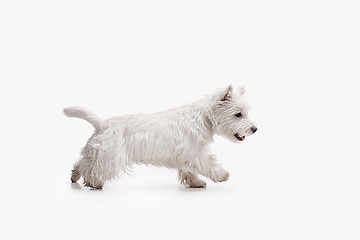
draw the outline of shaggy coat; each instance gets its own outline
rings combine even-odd
[[[88,110],[78,107],[64,108],[65,116],[85,119],[93,125],[96,130],[87,142],[81,153],[81,158],[73,167],[71,179],[73,183],[83,177],[84,185],[92,188],[101,189],[106,181],[116,178],[121,173],[128,173],[133,164],[150,164],[156,166],[161,166],[178,170],[179,178],[182,185],[189,187],[206,187],[206,182],[198,178],[198,173],[216,182],[228,181],[229,173],[221,167],[209,150],[209,144],[213,142],[214,133],[223,136],[234,142],[242,141],[247,136],[255,132],[257,128],[247,119],[248,106],[244,96],[244,87],[235,93],[232,86],[190,104],[155,113],[147,114],[125,115],[102,120]]]

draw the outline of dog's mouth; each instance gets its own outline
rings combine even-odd
[[[239,141],[243,141],[245,138],[245,136],[239,136],[239,134],[237,133],[234,135]]]

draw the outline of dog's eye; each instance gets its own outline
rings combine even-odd
[[[238,113],[236,113],[235,116],[238,117],[242,117],[242,113],[240,112]]]

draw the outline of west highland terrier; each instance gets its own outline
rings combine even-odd
[[[102,120],[88,110],[77,107],[64,108],[65,116],[81,118],[91,123],[94,127],[95,131],[82,151],[80,160],[74,164],[71,177],[71,182],[76,182],[83,176],[84,185],[96,189],[101,189],[106,181],[116,178],[122,172],[127,173],[133,164],[150,164],[156,166],[161,166],[178,170],[179,179],[182,185],[192,188],[201,188],[206,187],[206,182],[200,179],[198,175],[204,176],[215,182],[228,181],[229,173],[217,161],[214,155],[210,153],[209,146],[213,141],[214,133],[223,136],[234,142],[242,141],[248,136],[256,132],[257,128],[247,117],[249,107],[244,97],[245,89],[240,87],[239,91],[234,91],[231,85],[225,89],[190,104],[155,113],[130,115],[115,117],[106,120]]]

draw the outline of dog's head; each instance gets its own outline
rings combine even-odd
[[[256,132],[258,128],[247,118],[248,114],[249,106],[244,96],[245,92],[244,86],[237,91],[234,91],[231,85],[224,90],[222,90],[215,94],[215,98],[211,110],[214,123],[214,128],[217,134],[225,137],[229,139],[234,142],[243,141],[245,137],[250,135]]]

